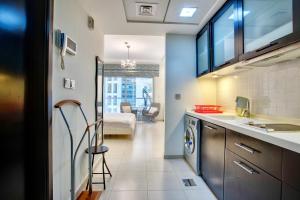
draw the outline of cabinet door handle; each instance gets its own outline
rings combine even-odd
[[[277,42],[272,42],[256,50],[256,52],[258,52],[273,46],[279,43]]]
[[[236,146],[252,154],[254,154],[255,150],[251,148],[246,146],[247,145],[236,143],[234,143],[235,145]]]
[[[206,125],[204,125],[204,127],[210,130],[216,130],[216,128]]]
[[[253,174],[257,172],[253,169],[249,167],[245,164],[239,161],[233,161],[233,163],[237,165],[237,166],[241,168],[245,171],[250,174]]]

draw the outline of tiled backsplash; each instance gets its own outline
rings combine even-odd
[[[265,115],[277,117],[296,118],[300,118],[300,60],[296,60],[278,64],[268,67],[260,67],[234,75],[224,77],[217,79],[217,103],[224,106],[224,110],[231,111],[235,109],[235,100],[236,96],[241,96],[248,97],[251,102],[251,113],[259,115]]]

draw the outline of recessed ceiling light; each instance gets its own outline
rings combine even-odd
[[[198,8],[184,8],[181,10],[180,17],[192,17],[197,9]]]

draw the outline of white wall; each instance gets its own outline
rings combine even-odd
[[[83,108],[89,121],[94,121],[95,117],[94,103],[95,99],[95,56],[103,57],[103,35],[97,28],[93,31],[89,30],[87,26],[87,19],[88,15],[76,1],[72,0],[61,0],[55,1],[54,10],[54,30],[60,29],[70,35],[78,44],[78,52],[76,56],[66,56],[65,59],[66,70],[60,69],[60,58],[58,49],[54,46],[53,53],[53,104],[63,99],[76,99],[82,102]],[[70,145],[68,133],[66,127],[60,114],[57,109],[53,109],[53,178],[54,200],[66,200],[70,198]],[[81,117],[79,110],[72,106],[66,107],[66,115],[70,122],[74,137],[75,144],[77,144],[84,129],[84,122]],[[86,142],[79,152],[76,164],[76,187],[78,188],[81,183],[87,175],[87,156],[83,151],[87,146]],[[76,80],[76,89],[71,91],[62,87],[64,77],[68,77]]]
[[[160,103],[161,107],[160,112],[156,119],[157,120],[163,121],[164,120],[165,108],[165,56],[161,61],[159,65],[159,77],[155,77],[154,80],[154,102]]]
[[[225,109],[230,111],[235,109],[235,100],[236,96],[241,96],[248,97],[251,102],[251,113],[259,115],[264,115],[272,117],[297,118],[300,119],[300,94],[299,90],[300,86],[300,59],[292,61],[278,64],[268,67],[259,67],[249,71],[243,72],[234,76],[229,76],[223,77],[217,80],[217,103],[224,106]]]
[[[195,36],[187,35],[166,34],[166,82],[165,117],[165,156],[179,156],[183,155],[183,145],[184,123],[184,116],[186,108],[191,108],[196,104],[212,104],[216,103],[216,85],[214,80],[206,79],[202,80],[196,79],[196,47]],[[181,94],[181,100],[175,100],[175,94]]]

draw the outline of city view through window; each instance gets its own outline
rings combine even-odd
[[[153,96],[153,78],[129,77],[105,77],[104,82],[104,112],[120,112],[120,102],[129,102],[132,107],[139,108],[147,107],[151,104]]]

